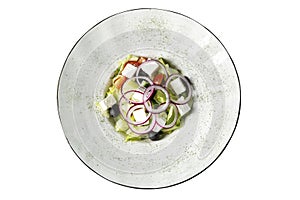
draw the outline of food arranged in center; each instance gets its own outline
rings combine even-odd
[[[156,59],[139,56],[130,55],[122,61],[117,69],[114,73],[109,87],[103,100],[95,102],[96,108],[98,110],[113,123],[115,130],[125,136],[125,141],[138,141],[148,139],[153,141],[158,140],[178,129],[182,126],[183,117],[189,113],[192,107],[192,89],[191,82],[188,77],[182,75],[180,71],[174,67],[169,65],[163,58]]]

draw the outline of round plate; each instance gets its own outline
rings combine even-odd
[[[98,23],[80,38],[67,57],[59,80],[58,91],[58,109],[60,118],[65,135],[71,147],[78,157],[92,170],[101,176],[113,182],[126,186],[138,188],[159,188],[166,187],[186,181],[200,173],[212,164],[222,152],[231,138],[237,124],[240,108],[240,85],[236,70],[231,58],[222,44],[210,31],[194,20],[178,13],[156,9],[137,9],[116,14]],[[193,95],[194,103],[191,113],[186,116],[182,127],[159,141],[125,142],[123,136],[116,132],[108,120],[94,109],[94,102],[103,99],[108,82],[119,61],[129,54],[156,58],[162,57],[181,70],[184,75],[190,77],[194,87]]]

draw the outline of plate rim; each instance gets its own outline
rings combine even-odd
[[[56,99],[57,103],[57,110],[61,126],[65,137],[70,147],[74,153],[84,165],[86,165],[88,168],[99,176],[115,184],[126,187],[136,189],[140,189],[151,190],[167,188],[175,186],[181,184],[190,180],[194,178],[203,172],[211,166],[222,154],[228,145],[232,138],[236,130],[240,115],[241,107],[241,84],[239,76],[237,71],[236,66],[231,56],[226,48],[220,40],[215,34],[202,24],[196,20],[190,17],[179,12],[166,9],[156,8],[145,8],[141,7],[141,8],[130,9],[116,13],[105,18],[97,23],[89,29],[78,39],[69,52],[65,60],[58,79]],[[117,182],[103,176],[90,167],[87,163],[80,158],[73,148],[69,140],[64,132],[63,127],[62,121],[59,108],[59,97],[58,99],[61,78],[65,68],[67,60],[74,49],[84,36],[91,31],[97,26],[108,19],[121,14],[135,11],[139,10],[153,10],[167,12],[183,16],[184,17],[195,22],[207,30],[211,34],[215,37],[225,50],[231,61],[233,65],[238,83],[239,95],[239,102],[237,118],[232,132],[229,138],[224,147],[214,160],[206,167],[199,172],[192,176],[182,181],[172,184],[164,186],[158,187],[141,187],[128,185]]]

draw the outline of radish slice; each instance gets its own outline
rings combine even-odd
[[[140,102],[132,100],[130,100],[130,97],[132,97],[125,94],[128,92],[133,92],[131,91],[142,93],[141,91],[137,90],[138,89],[145,90],[145,88],[143,86],[141,89],[137,83],[137,81],[139,81],[143,80],[145,83],[146,84],[153,85],[153,83],[149,78],[145,77],[141,77],[137,76],[138,77],[133,77],[126,80],[123,84],[121,88],[121,93],[123,98],[124,98],[129,102],[133,103],[134,104],[140,104],[144,103],[142,101]],[[150,99],[150,96],[149,97]]]
[[[142,105],[135,105],[131,107],[130,107],[125,116],[124,120],[129,124],[136,125],[140,125],[144,124],[148,121],[149,121],[150,118],[152,114],[151,113],[147,113],[149,114],[147,115],[145,120],[143,121],[133,121],[131,118],[131,114],[132,116],[133,112],[139,109],[144,109],[146,108]]]
[[[151,115],[151,118],[148,120],[151,121],[149,125],[145,126],[141,126],[141,125],[136,126],[131,124],[128,124],[128,125],[132,132],[136,133],[136,134],[140,135],[148,133],[152,131],[156,124],[156,117],[155,115]]]
[[[170,82],[176,78],[180,78],[184,83],[187,88],[186,87],[187,91],[188,89],[186,97],[181,100],[177,99],[172,99],[172,95],[171,98],[171,103],[172,101],[175,105],[176,104],[180,105],[185,104],[189,102],[192,96],[192,89],[190,84],[188,80],[183,76],[179,74],[172,74],[167,80],[165,86],[167,89],[168,90],[170,91],[171,89],[169,85],[170,85]],[[186,93],[185,91],[184,93]]]
[[[166,89],[165,90],[162,86],[156,85],[150,85],[145,91],[143,97],[143,103],[145,107],[148,112],[156,114],[160,113],[164,111],[168,108],[170,101],[169,93],[168,93]],[[149,100],[150,96],[148,94],[154,91],[155,89],[158,90],[160,90],[165,94],[166,98],[166,102],[164,104],[160,104],[158,108],[154,108]]]
[[[156,120],[156,124],[163,128],[167,128],[165,129],[171,128],[175,125],[178,118],[178,109],[176,105],[172,103],[171,102],[169,106],[173,106],[174,108],[174,110],[175,114],[174,119],[171,123],[166,125],[164,124],[160,124],[158,120]],[[158,117],[158,114],[156,114],[156,117]]]

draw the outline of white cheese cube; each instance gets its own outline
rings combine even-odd
[[[152,131],[156,133],[158,133],[162,128],[162,127],[156,124]]]
[[[109,95],[105,98],[106,102],[106,105],[109,107],[107,108],[111,108],[114,104],[118,103],[117,102],[114,96],[110,94],[111,95]]]
[[[176,79],[170,82],[170,85],[176,94],[179,95],[186,91],[186,89],[180,78],[176,78]]]
[[[187,113],[191,110],[191,108],[188,103],[181,105],[177,105],[178,110],[181,116],[185,115]],[[177,100],[181,101],[185,98],[183,97],[181,97]]]
[[[184,104],[182,105],[177,105],[178,110],[181,116],[185,115],[187,113],[191,110],[191,108],[188,104]]]
[[[99,109],[102,111],[106,111],[108,109],[107,105],[106,105],[104,100],[102,100],[99,104]]]
[[[128,78],[132,78],[134,75],[137,69],[138,68],[128,63],[127,65],[126,63],[126,65],[122,72],[122,75]]]
[[[149,62],[146,62],[144,63],[140,66],[143,71],[147,74],[150,76],[148,77],[153,77],[155,73],[156,73],[159,68],[159,64],[157,62],[153,61]]]
[[[133,113],[132,113],[134,118],[136,122],[145,122],[147,119],[147,115],[144,109],[142,108],[140,109],[136,109],[138,110],[133,111]],[[149,124],[149,120],[144,124],[142,125],[146,125]]]
[[[165,125],[166,121],[166,120],[159,117],[156,119],[159,124],[161,125]],[[163,128],[157,124],[156,124],[152,131],[157,133],[158,132]]]
[[[117,103],[117,102],[113,95],[109,94],[111,95],[109,95],[103,100],[99,103],[99,108],[100,106],[101,111],[105,111],[110,108],[115,104]]]

